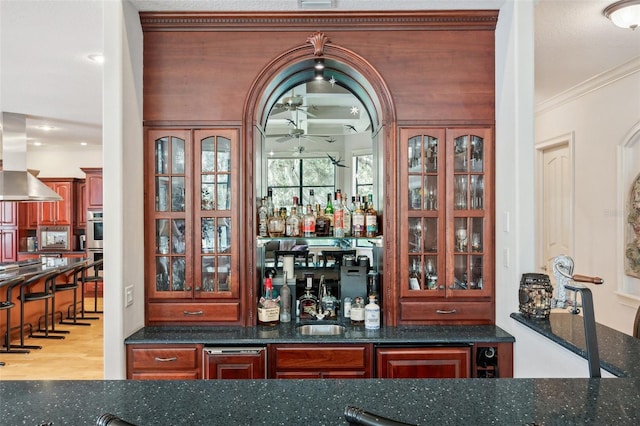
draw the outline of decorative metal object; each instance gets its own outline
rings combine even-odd
[[[550,314],[553,295],[553,288],[547,275],[536,273],[527,273],[522,275],[519,292],[519,309],[521,313],[528,317],[542,319],[548,318]]]
[[[309,36],[306,41],[311,44],[314,48],[314,56],[324,56],[324,48],[325,44],[331,42],[328,38],[324,33],[316,32]]]
[[[625,274],[634,277],[640,278],[640,173],[631,184],[627,212],[627,222],[625,256]]]
[[[567,307],[567,295],[565,286],[571,282],[572,280],[574,266],[574,262],[572,258],[566,255],[559,255],[554,258],[552,262],[553,268],[553,274],[556,281],[556,297],[554,300],[555,307],[559,308],[563,308]]]

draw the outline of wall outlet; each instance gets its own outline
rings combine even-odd
[[[133,287],[132,285],[130,286],[125,287],[125,307],[131,306],[132,305],[134,300],[133,297]]]

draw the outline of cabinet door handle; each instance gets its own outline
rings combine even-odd
[[[165,358],[155,357],[155,361],[160,362],[172,362],[177,361],[177,357]]]
[[[441,310],[439,309],[435,311],[437,312],[435,313],[440,314],[454,314],[458,311],[456,309],[446,310]]]
[[[199,311],[183,311],[183,314],[186,315],[191,315],[193,316],[202,315],[205,313],[201,310]]]

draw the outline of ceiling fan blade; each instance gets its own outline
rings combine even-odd
[[[287,111],[287,109],[283,107],[276,105],[271,111],[270,115],[274,115],[279,114],[283,112]]]
[[[279,138],[275,140],[275,142],[280,143],[286,142],[287,141],[293,138],[289,135],[285,135],[285,136]]]

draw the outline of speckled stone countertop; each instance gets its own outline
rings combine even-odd
[[[137,426],[207,425],[348,425],[342,413],[347,405],[352,405],[388,418],[420,425],[640,425],[640,379],[505,379],[341,380],[284,380],[134,381],[0,381],[0,399],[1,425],[95,425],[100,414],[111,413]]]
[[[596,333],[601,367],[619,377],[629,377],[640,378],[640,340],[621,332],[600,324],[596,324]],[[564,347],[583,357],[587,358],[583,319],[582,316],[569,313],[552,312],[548,319],[537,319],[529,318],[519,313],[513,313],[509,316],[514,319]]]
[[[467,344],[473,342],[514,342],[515,338],[497,326],[420,326],[382,327],[378,330],[367,330],[362,326],[347,325],[344,334],[335,336],[328,335],[318,336],[303,335],[297,331],[298,324],[291,322],[276,326],[234,327],[188,327],[162,326],[144,327],[124,340],[126,344],[160,343],[198,343],[208,345],[257,345],[269,343],[384,343],[395,344]]]

